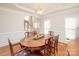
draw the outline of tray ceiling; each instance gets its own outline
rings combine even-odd
[[[16,3],[10,4],[12,3],[5,3],[7,4],[4,3],[2,4],[0,4],[0,7],[12,8],[13,9],[24,11],[26,11],[31,13],[35,13],[35,9],[39,6],[37,5],[41,5],[41,6],[44,10],[44,14],[43,12],[44,16],[46,14],[48,14],[52,12],[60,11],[66,9],[73,8],[79,5],[78,3],[41,3],[43,4],[35,3]]]

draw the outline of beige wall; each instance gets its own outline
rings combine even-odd
[[[19,41],[20,41],[20,39],[24,37],[24,17],[28,15],[23,14],[25,15],[19,13],[15,13],[7,11],[4,11],[0,10],[0,47],[3,46],[7,45],[8,43],[7,39],[10,38],[10,41],[11,39],[12,43],[15,43]]]
[[[9,10],[11,11],[7,10],[8,11],[4,10],[0,10],[0,47],[7,45],[8,45],[8,38],[10,38],[11,42],[14,43],[19,42],[24,36],[24,31],[25,33],[24,28],[24,20],[25,16],[35,16],[27,13],[28,12],[24,13],[16,11],[19,12],[17,13],[14,11],[13,11]],[[39,20],[35,18],[32,19],[34,20],[38,20],[33,22],[39,22],[40,25],[40,20]]]
[[[77,27],[79,27],[79,20],[78,22],[79,18],[79,9],[77,10],[73,10],[69,11],[67,10],[66,12],[62,11],[64,12],[59,12],[54,14],[52,13],[45,18],[46,21],[46,19],[50,20],[51,24],[51,30],[55,32],[55,35],[59,34],[60,38],[60,41],[63,42],[67,43],[67,41],[65,37],[65,19],[68,17],[75,17],[77,20]],[[79,31],[77,31],[77,37],[79,37],[79,33],[78,35]]]

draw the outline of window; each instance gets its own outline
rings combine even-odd
[[[28,21],[29,21],[30,16],[25,16],[25,20]]]
[[[34,23],[34,31],[37,31],[38,33],[39,29],[39,23]]]
[[[66,38],[73,39],[76,37],[76,19],[74,18],[66,18],[65,21],[65,32]]]
[[[34,28],[37,29],[39,28],[39,24],[38,23],[34,23]]]
[[[50,29],[50,21],[49,20],[45,20],[44,23],[44,34],[48,34],[48,32]]]
[[[28,28],[30,16],[25,16],[24,23],[24,30],[27,31],[28,31],[28,30],[29,26]]]

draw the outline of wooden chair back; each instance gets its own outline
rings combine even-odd
[[[58,53],[58,45],[59,35],[55,36],[55,49]]]
[[[25,32],[24,34],[26,39],[27,36],[28,38],[29,36],[29,32]]]
[[[34,36],[37,35],[37,31],[34,31],[33,35],[34,33]]]
[[[21,49],[17,50],[16,53],[14,53],[13,48],[13,46],[10,40],[8,39],[9,46],[10,48],[11,56],[25,56],[30,54],[30,50],[23,46],[22,47],[20,43],[18,43],[21,47]]]
[[[15,55],[14,54],[12,44],[10,40],[8,39],[9,46],[10,48],[11,56]]]
[[[28,37],[34,36],[38,33],[35,31],[33,32],[25,32],[24,34],[26,39],[27,36]]]
[[[50,56],[52,52],[52,46],[53,42],[51,38],[50,36],[50,38],[45,40],[45,49],[47,53],[47,56]]]
[[[70,56],[70,53],[68,49],[67,51],[68,55],[66,56]]]
[[[58,34],[55,38],[55,42],[57,46],[58,43],[59,36]]]
[[[49,31],[48,34],[54,36],[54,32],[53,31]]]

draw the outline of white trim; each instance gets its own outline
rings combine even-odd
[[[34,16],[38,15],[34,12],[35,11],[28,8],[26,8],[16,3],[11,3],[17,8],[19,8],[19,10],[17,10],[5,7],[0,7],[0,10],[11,12],[15,13],[19,13],[27,15],[27,14],[33,16],[31,15],[36,15]],[[52,11],[46,12],[44,14],[45,17],[51,15],[58,13],[67,12],[71,11],[76,10],[78,9],[79,11],[79,5],[78,5],[68,8],[56,11]],[[20,11],[21,10],[23,11]]]
[[[75,6],[70,8],[68,8],[61,10],[60,10],[53,12],[52,11],[46,14],[45,12],[45,15],[43,16],[48,17],[52,15],[59,14],[60,13],[61,14],[67,12],[78,11],[79,11],[79,5]]]
[[[8,37],[10,39],[13,44],[19,42],[24,36],[24,32],[26,31],[19,31],[15,32],[10,32],[0,33],[0,47],[8,45]]]
[[[0,35],[9,34],[20,33],[22,33],[23,32],[23,33],[27,31],[15,31],[17,32],[0,32]]]
[[[34,13],[34,11],[28,8],[26,8],[16,3],[13,4],[13,5],[20,9],[27,11],[31,13]]]
[[[0,11],[5,11],[18,14],[29,15],[30,16],[34,15],[34,14],[27,12],[17,10],[9,8],[4,7],[0,7]]]

